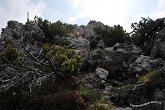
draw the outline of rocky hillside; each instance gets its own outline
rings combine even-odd
[[[140,31],[134,31],[131,38],[128,33],[126,33],[120,25],[112,27],[105,25],[101,22],[91,21],[85,26],[71,25],[62,23],[59,21],[51,24],[49,21],[38,18],[37,20],[31,21],[24,24],[14,21],[9,21],[6,28],[2,29],[0,41],[0,110],[79,110],[165,110],[165,40],[165,25],[161,23],[161,28],[155,28],[156,32],[153,30],[147,31],[147,33],[151,33],[150,31],[152,31],[152,37],[148,34],[147,41],[143,39],[141,44],[134,41],[140,40],[134,38],[141,38],[137,32],[143,34],[140,27],[135,29]],[[146,46],[150,48],[142,48]]]

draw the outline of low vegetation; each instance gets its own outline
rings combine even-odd
[[[65,75],[66,76],[71,74],[72,75],[77,74],[79,70],[81,63],[81,58],[79,54],[74,50],[72,49],[68,49],[70,48],[66,46],[50,45],[45,45],[44,48],[46,49],[47,53],[47,54],[50,58],[50,62],[52,62],[53,66],[55,66],[57,68],[57,72],[62,72],[61,74]]]
[[[4,49],[4,50],[0,55],[0,61],[2,61],[4,63],[12,63],[17,60],[17,59],[19,55],[18,51],[17,51],[16,47],[12,41],[8,40],[5,42]]]
[[[140,78],[140,82],[146,84],[144,85],[149,86],[155,88],[158,86],[164,86],[160,84],[164,84],[163,83],[165,79],[164,75],[161,68],[156,68],[158,69],[155,69],[151,71],[145,75],[144,75]]]

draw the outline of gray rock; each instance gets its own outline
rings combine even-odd
[[[106,86],[104,91],[103,92],[104,95],[109,95],[111,91],[112,88],[114,88],[110,85]]]
[[[90,21],[84,29],[85,35],[84,37],[89,40],[91,36],[94,36],[95,34],[94,30],[92,29],[99,26],[103,26],[104,24],[103,23],[92,20],[93,21]]]
[[[20,31],[24,29],[24,28],[23,24],[18,22],[19,21],[8,21],[7,25],[8,23],[8,28],[15,29],[13,30]]]
[[[100,76],[98,77],[104,80],[106,80],[106,79],[108,75],[108,71],[102,68],[97,68],[95,73],[96,73],[97,76]]]
[[[71,36],[67,38],[68,43],[69,41],[69,46],[75,49],[80,55],[81,57],[82,55],[83,60],[87,60],[89,56],[90,46],[89,41],[84,38],[80,36],[81,37]]]
[[[69,46],[73,48],[78,52],[82,59],[82,63],[80,68],[82,72],[83,71],[87,71],[88,69],[88,61],[87,63],[89,56],[90,48],[90,44],[88,40],[81,36],[76,36],[72,35],[72,36],[66,38],[66,42],[67,42]]]
[[[112,77],[116,77],[120,76],[121,77],[123,72],[126,71],[129,66],[129,65],[132,61],[133,63],[135,59],[139,57],[141,53],[141,49],[137,47],[134,45],[121,44],[117,44],[112,47],[110,47],[103,49],[96,49],[90,52],[89,60],[88,60],[91,65],[95,68],[100,67],[108,71],[109,71],[109,76]]]
[[[152,57],[142,55],[141,56],[137,58],[133,64],[130,64],[129,71],[131,71],[137,73],[144,73],[149,71],[155,68],[162,67],[164,63],[164,62],[161,58],[155,59],[150,58]]]
[[[103,40],[101,40],[98,42],[98,46],[96,47],[101,48],[105,48],[105,45]]]
[[[6,40],[12,40],[19,49],[23,49],[23,47],[20,42],[21,40],[23,44],[27,50],[35,56],[39,54],[40,50],[41,50],[42,40],[45,39],[44,33],[43,32],[39,27],[37,24],[30,22],[29,22],[24,25],[23,24],[16,21],[10,21],[9,20],[8,25],[6,28],[2,29],[1,36],[1,42],[0,42],[2,45],[0,46],[3,46]]]

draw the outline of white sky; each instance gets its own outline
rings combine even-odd
[[[47,19],[53,22],[57,20],[62,20],[65,22],[82,25],[82,24],[86,25],[89,21],[90,20],[94,20],[103,22],[103,23],[111,26],[115,24],[119,24],[123,26],[127,31],[130,31],[130,27],[131,23],[137,22],[139,21],[141,17],[148,17],[154,18],[165,17],[165,0],[0,0],[0,28],[5,27],[7,23],[8,20],[16,20],[20,22],[26,22],[27,17],[26,13],[29,12],[30,16],[30,20],[31,18],[32,20],[35,15],[40,16],[45,19]]]

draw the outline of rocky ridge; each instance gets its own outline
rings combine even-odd
[[[54,37],[54,42],[66,43],[68,45],[79,53],[83,59],[83,65],[82,65],[79,77],[82,83],[91,88],[100,91],[111,101],[118,107],[113,110],[165,110],[165,84],[164,80],[165,75],[164,54],[165,56],[164,47],[165,27],[158,33],[153,46],[150,56],[145,56],[140,48],[133,44],[121,44],[117,43],[112,47],[106,47],[103,41],[99,40],[96,49],[90,50],[90,43],[94,40],[90,38],[95,35],[92,27],[103,25],[102,23],[93,21],[86,26],[82,27],[77,26],[73,31],[77,31],[81,33],[86,36],[70,36],[66,38],[61,38],[57,36]],[[43,32],[37,24],[31,23],[26,23],[25,25],[16,21],[9,21],[7,27],[2,30],[0,42],[0,49],[1,53],[4,49],[5,43],[8,40],[12,40],[17,47],[21,50],[25,49],[31,54],[36,57],[41,54],[42,50],[41,46],[44,42],[45,37]],[[1,65],[0,74],[0,92],[5,91],[7,84],[11,83],[11,79],[15,78],[18,73],[14,73],[10,72],[10,68],[5,65]],[[31,76],[24,77],[26,83],[32,80]],[[44,81],[43,75],[38,77],[38,80]],[[37,39],[34,35],[37,34]],[[153,79],[154,78],[160,78],[158,79]],[[150,75],[154,74],[154,76]],[[151,102],[156,101],[158,102]],[[154,57],[157,56],[157,58]]]

